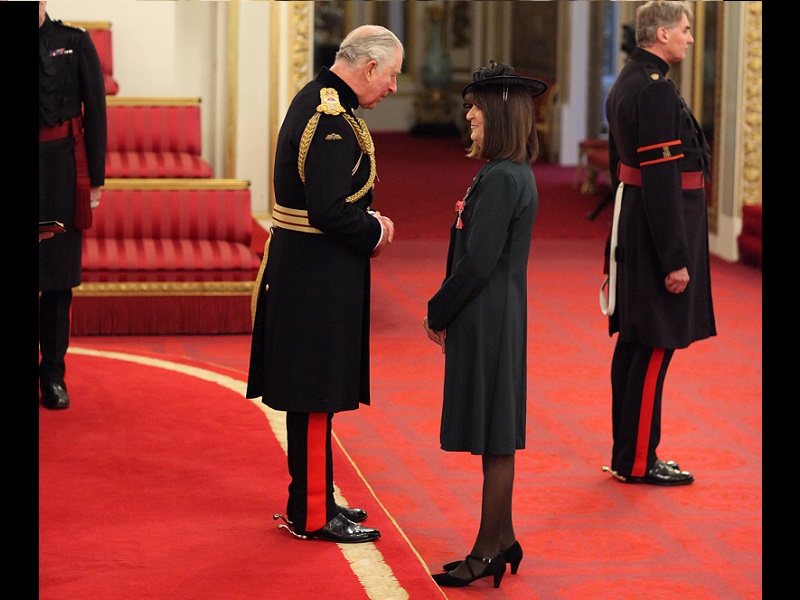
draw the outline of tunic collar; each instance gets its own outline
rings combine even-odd
[[[650,52],[643,48],[638,47],[634,49],[631,55],[631,59],[639,62],[652,63],[661,73],[665,78],[670,68],[668,63],[658,56]]]

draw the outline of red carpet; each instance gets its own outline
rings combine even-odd
[[[483,162],[465,157],[466,149],[458,137],[417,137],[399,133],[378,133],[373,135],[376,148],[376,157],[379,180],[376,184],[374,208],[393,219],[396,229],[396,239],[447,239],[454,216],[455,201],[461,200]],[[536,239],[546,238],[571,239],[603,238],[607,237],[612,210],[608,208],[592,221],[585,218],[601,201],[607,189],[600,184],[595,195],[585,195],[572,186],[575,169],[544,162],[535,162],[532,166],[539,193],[539,208],[533,234]]]
[[[40,420],[40,596],[41,600],[151,598],[187,599],[328,597],[329,577],[298,577],[298,572],[319,573],[321,563],[336,576],[336,590],[344,598],[367,598],[361,579],[380,577],[380,586],[396,595],[412,589],[420,597],[436,597],[438,590],[410,546],[380,506],[340,448],[336,446],[337,485],[346,491],[345,503],[356,501],[370,513],[368,524],[383,531],[377,544],[340,547],[324,542],[301,542],[278,530],[271,514],[284,511],[288,477],[280,443],[271,431],[262,407],[245,399],[241,373],[210,365],[72,348],[69,358],[70,370],[83,374],[69,385],[73,398],[95,398],[60,413],[42,409]]]
[[[613,346],[597,301],[610,210],[593,222],[585,219],[601,197],[580,195],[571,185],[573,171],[544,163],[533,165],[541,197],[529,267],[528,447],[517,454],[514,525],[525,555],[517,575],[506,574],[498,590],[486,578],[463,589],[438,590],[428,575],[447,561],[463,557],[470,550],[478,527],[481,479],[479,458],[441,452],[438,441],[444,359],[421,328],[426,302],[443,278],[453,203],[462,196],[481,163],[464,157],[455,138],[393,139],[394,134],[376,135],[379,180],[375,206],[396,221],[396,242],[373,262],[372,405],[334,418],[336,483],[347,503],[365,507],[383,535],[376,543],[349,546],[300,541],[277,529],[271,515],[284,509],[288,479],[280,438],[261,406],[242,397],[250,347],[248,335],[74,337],[66,365],[72,408],[55,412],[39,408],[39,590],[42,600],[305,599],[636,600],[761,600],[762,592],[762,273],[753,267],[712,259],[712,280],[719,336],[675,353],[664,390],[662,458],[677,460],[696,475],[695,484],[674,489],[618,484],[600,469],[611,457],[609,368]]]
[[[383,560],[365,559],[366,564],[386,565],[407,595],[398,596],[355,573],[337,545],[293,540],[270,517],[284,507],[286,480],[284,457],[259,408],[236,392],[188,375],[103,357],[82,356],[81,349],[127,352],[199,367],[243,382],[249,348],[248,336],[85,337],[75,339],[68,360],[68,381],[74,405],[65,412],[40,411],[40,560],[41,597],[46,599],[235,598],[442,598],[429,584],[427,572],[468,552],[477,530],[481,473],[477,458],[442,452],[437,446],[443,359],[421,328],[425,302],[443,276],[445,240],[396,241],[374,264],[373,307],[373,406],[336,416],[333,428],[347,455],[336,453],[337,483],[348,503],[365,506],[384,536],[374,545]],[[488,580],[444,592],[450,599],[758,599],[762,598],[761,381],[761,272],[749,266],[711,261],[720,336],[676,353],[665,388],[663,458],[674,458],[696,474],[696,484],[674,489],[619,484],[600,471],[610,454],[610,405],[608,372],[612,348],[596,298],[599,281],[598,240],[544,240],[533,242],[530,276],[528,449],[518,453],[515,507],[517,534],[525,553],[518,576],[507,575],[496,591]]]

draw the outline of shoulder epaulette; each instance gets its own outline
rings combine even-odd
[[[341,105],[337,91],[333,88],[324,88],[320,90],[320,103],[317,107],[317,113],[324,113],[330,115],[337,115],[346,112],[345,108]]]
[[[66,23],[65,23],[61,20],[51,20],[54,24],[68,29],[72,29],[84,32],[88,31],[85,28],[78,26]]]
[[[661,73],[656,66],[652,63],[645,63],[644,70],[647,75],[649,79],[655,81],[663,78]]]

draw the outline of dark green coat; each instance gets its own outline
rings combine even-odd
[[[533,225],[538,207],[538,194],[530,164],[503,160],[489,162],[479,171],[467,193],[461,219],[463,227],[457,228],[458,220],[452,225],[445,278],[439,290],[428,302],[428,323],[433,330],[446,330],[445,375],[440,440],[442,449],[449,451],[468,451],[474,454],[508,454],[525,447],[527,373],[527,269]]]

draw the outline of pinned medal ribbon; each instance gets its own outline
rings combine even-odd
[[[455,202],[455,209],[458,213],[458,217],[456,225],[456,229],[463,229],[463,224],[461,216],[465,204],[464,200]]]

